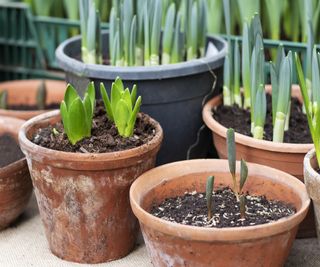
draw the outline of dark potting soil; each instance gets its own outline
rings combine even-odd
[[[212,216],[211,220],[208,220],[207,213],[207,206],[205,193],[191,192],[187,192],[182,196],[167,199],[158,205],[154,205],[151,209],[151,214],[155,216],[168,221],[187,225],[203,227],[210,227],[223,228],[228,227],[251,226],[269,223],[294,214],[296,211],[292,205],[281,202],[282,201],[267,200],[265,196],[250,196],[247,192],[246,197],[246,210],[245,217],[241,219],[239,203],[236,199],[236,196],[230,188],[225,187],[217,190],[213,193],[212,202]]]
[[[6,108],[9,110],[26,111],[39,110],[38,106],[34,105],[10,105]],[[59,104],[57,103],[52,103],[54,104],[47,105],[45,106],[45,110],[50,110],[59,109]]]
[[[92,136],[89,138],[85,138],[74,145],[69,142],[67,136],[64,132],[62,123],[60,121],[54,125],[39,129],[32,138],[32,142],[36,144],[50,149],[68,152],[91,153],[102,153],[118,151],[134,148],[143,145],[152,139],[155,135],[155,128],[148,123],[147,117],[143,113],[137,118],[133,136],[128,138],[121,137],[118,133],[114,123],[108,120],[104,107],[101,101],[97,101],[97,104],[94,116],[92,128]],[[52,132],[54,127],[58,132],[56,135]]]
[[[20,149],[14,138],[13,138],[8,134],[4,134],[0,136],[0,156],[1,154],[0,161],[0,168],[4,167],[14,162],[19,160],[24,157],[24,155]]]
[[[228,106],[220,105],[213,111],[213,115],[214,119],[227,128],[233,128],[237,132],[243,134],[247,136],[252,136],[251,131],[251,124],[250,111],[240,108],[236,105],[232,106]],[[313,143],[311,135],[309,130],[307,118],[303,112],[301,103],[295,98],[291,98],[291,110],[289,126],[289,130],[284,132],[284,143]],[[264,140],[272,141],[273,132],[272,117],[272,105],[271,98],[270,94],[267,94],[267,111],[264,136]]]

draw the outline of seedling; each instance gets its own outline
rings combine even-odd
[[[0,92],[0,109],[7,109],[8,95],[8,91],[6,90],[4,90]]]
[[[80,97],[77,92],[72,85],[68,84],[63,100],[60,105],[60,111],[65,132],[71,144],[74,145],[79,141],[86,137],[91,137],[91,132],[93,116],[95,105],[95,91],[94,84],[92,81],[88,86],[85,94],[83,100]]]
[[[45,82],[46,81],[42,80],[38,88],[36,98],[37,106],[39,110],[44,110],[46,105],[47,92]]]
[[[133,135],[134,127],[138,112],[139,112],[142,101],[141,96],[137,97],[137,87],[138,86],[134,85],[130,94],[129,88],[124,89],[124,86],[122,81],[118,76],[112,84],[111,93],[111,97],[110,99],[102,82],[100,85],[100,90],[105,107],[107,113],[107,117],[114,122],[118,131],[119,135],[125,137],[129,137]]]
[[[214,176],[209,176],[207,180],[206,189],[206,196],[207,204],[208,216],[207,214],[208,221],[210,221],[212,217],[212,196],[214,184]]]

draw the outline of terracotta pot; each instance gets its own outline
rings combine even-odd
[[[9,105],[36,105],[36,94],[40,84],[42,80],[18,80],[5,82],[0,83],[0,92],[4,90],[8,90],[8,101]],[[47,105],[59,103],[63,100],[64,94],[66,87],[66,83],[63,81],[49,80],[45,80],[47,91],[47,98],[46,103]],[[30,110],[26,111],[20,110],[8,110],[0,109],[0,115],[5,116],[14,117],[26,120],[43,113],[48,111],[46,110]]]
[[[237,133],[235,133],[236,149],[237,159],[243,159],[247,161],[272,167],[288,173],[303,181],[303,160],[306,153],[313,148],[313,144],[300,144],[278,143],[270,141],[260,140]],[[204,122],[212,131],[213,141],[219,157],[223,159],[227,158],[226,134],[227,128],[222,125],[213,118],[212,114],[212,110],[222,103],[222,96],[220,95],[209,101],[204,107],[202,113]],[[301,225],[298,236],[301,237],[311,237],[315,236],[315,230],[313,213],[310,209],[310,215],[308,215],[306,221]],[[294,85],[292,88],[292,96],[296,97],[301,100],[301,95],[299,85]],[[271,86],[266,84],[266,91],[271,92]]]
[[[161,166],[143,174],[134,182],[130,190],[130,200],[133,211],[139,220],[148,252],[154,266],[193,266],[202,267],[206,266],[225,267],[231,266],[248,267],[266,266],[271,267],[283,266],[288,255],[297,231],[298,225],[306,215],[310,201],[303,183],[286,173],[272,168],[250,163],[248,164],[249,172],[249,177],[244,189],[254,195],[265,195],[270,199],[276,199],[291,203],[296,207],[297,213],[289,217],[267,224],[256,226],[228,228],[205,228],[190,226],[169,222],[154,216],[149,213],[152,204],[161,202],[166,198],[182,195],[187,191],[205,191],[207,176],[215,175],[215,184],[220,186],[232,186],[232,181],[226,160],[208,159],[206,160],[194,160],[177,162]]]
[[[161,126],[154,120],[149,118],[156,130],[156,135],[150,142],[137,148],[111,153],[92,154],[70,153],[52,150],[34,144],[29,139],[39,128],[47,126],[61,120],[58,110],[37,116],[25,123],[21,129],[19,136],[20,145],[27,158],[28,164],[30,170],[42,221],[44,225],[47,239],[52,253],[65,260],[83,263],[96,263],[114,260],[127,255],[134,247],[138,229],[137,221],[132,212],[129,202],[129,189],[133,181],[144,172],[154,167],[156,158],[163,136]]]
[[[306,155],[304,159],[304,178],[308,193],[313,202],[314,212],[315,212],[316,228],[318,238],[320,241],[320,174],[314,169],[319,169],[314,149],[311,149]]]
[[[31,195],[32,191],[32,185],[26,160],[27,159],[23,158],[6,166],[0,169],[0,229],[3,229],[8,226],[24,211],[27,205]],[[13,118],[0,116],[0,135],[4,134],[8,134],[14,138],[18,143],[18,132],[20,128],[24,121]]]

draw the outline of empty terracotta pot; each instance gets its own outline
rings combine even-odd
[[[296,214],[271,223],[256,226],[227,228],[210,228],[190,226],[169,222],[149,214],[152,205],[161,203],[165,198],[183,195],[186,191],[191,192],[195,190],[199,192],[205,192],[207,176],[215,175],[215,188],[222,186],[232,186],[232,180],[226,160],[208,159],[206,160],[193,160],[177,162],[161,166],[142,174],[132,185],[130,191],[130,200],[133,211],[139,220],[148,252],[154,266],[176,266],[192,266],[203,267],[207,266],[224,267],[258,267],[280,267],[285,263],[296,234],[298,225],[306,215],[310,201],[304,183],[286,173],[269,167],[248,163],[249,175],[244,191],[248,191],[253,195],[264,195],[269,199],[280,200],[294,205],[297,210]],[[236,169],[240,169],[238,164]]]
[[[114,260],[125,256],[134,248],[138,229],[138,223],[130,208],[129,197],[129,189],[133,181],[144,172],[154,167],[157,153],[159,150],[163,135],[161,127],[156,121],[149,117],[149,121],[155,128],[156,134],[151,141],[137,148],[117,152],[96,154],[69,153],[49,149],[36,145],[30,141],[31,136],[40,128],[61,120],[58,110],[37,116],[26,122],[21,129],[19,136],[20,145],[27,158],[29,169],[32,175],[32,179],[39,208],[47,239],[52,253],[65,260],[83,263],[96,263]]]
[[[36,97],[37,91],[42,81],[43,80],[18,80],[5,82],[0,83],[0,92],[4,90],[8,90],[8,105],[36,105]],[[66,87],[66,83],[63,81],[49,80],[45,80],[47,94],[46,105],[55,104],[59,104],[63,100]],[[26,120],[43,113],[48,111],[46,110],[8,110],[0,109],[0,115],[5,116],[14,117]]]
[[[288,173],[303,181],[303,160],[306,153],[313,148],[313,144],[300,144],[278,143],[257,139],[237,133],[235,133],[236,149],[237,159],[243,159],[247,161],[272,167]],[[202,113],[204,122],[211,130],[214,144],[218,154],[221,159],[227,158],[226,134],[227,129],[212,117],[212,110],[222,103],[222,96],[220,95],[209,101],[204,107]],[[299,230],[299,237],[311,237],[315,236],[314,216],[312,210],[310,210],[310,214],[302,224]],[[301,95],[299,85],[294,85],[292,88],[292,96],[296,97],[301,100]],[[271,92],[271,86],[266,84],[266,91]]]
[[[3,229],[10,225],[18,216],[22,214],[26,207],[30,198],[32,191],[32,184],[26,160],[27,159],[23,158],[6,166],[0,169],[0,229]],[[20,128],[24,121],[17,119],[8,117],[0,116],[0,135],[7,134],[11,136],[18,142],[18,133]],[[1,156],[5,156],[3,153]]]
[[[319,241],[320,239],[320,175],[316,170],[320,169],[319,168],[316,158],[315,152],[314,148],[307,153],[307,154],[304,159],[304,178],[308,193],[313,202],[314,212],[315,212],[316,226],[317,234]]]

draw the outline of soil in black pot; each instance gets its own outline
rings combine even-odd
[[[0,136],[0,156],[1,154],[0,161],[0,168],[4,167],[24,157],[24,155],[20,149],[14,138],[13,138],[8,134],[4,134]]]
[[[152,207],[150,213],[155,216],[168,221],[192,226],[207,227],[214,227],[219,228],[230,227],[251,226],[269,223],[294,214],[296,211],[294,206],[280,201],[267,200],[265,196],[250,196],[247,192],[246,197],[246,210],[245,217],[241,219],[239,203],[233,191],[228,186],[214,191],[212,199],[212,219],[208,221],[207,212],[206,192],[187,192],[182,196],[166,199],[161,203]]]
[[[105,109],[101,100],[98,100],[94,116],[91,137],[85,138],[74,145],[70,143],[64,131],[62,123],[60,122],[38,130],[33,137],[32,140],[35,144],[51,149],[67,152],[92,153],[102,153],[119,151],[134,148],[142,145],[152,140],[155,135],[155,127],[149,123],[147,116],[142,113],[137,118],[134,130],[133,137],[125,138],[119,135],[114,123],[107,118]],[[58,132],[58,134],[54,134],[54,127]]]
[[[228,106],[220,105],[213,111],[213,115],[214,119],[227,128],[233,128],[237,132],[243,134],[247,136],[252,136],[251,131],[251,124],[250,111],[240,108],[236,105],[232,106]],[[309,129],[306,114],[303,113],[301,103],[295,98],[291,98],[291,110],[289,126],[289,130],[284,133],[284,143],[298,143],[302,144],[304,143],[308,144],[313,143],[311,135]],[[271,95],[267,93],[267,111],[264,136],[264,140],[272,141],[273,134],[272,115],[272,108]]]
[[[6,108],[9,110],[26,111],[39,110],[38,106],[36,105],[10,105]],[[54,103],[45,106],[45,110],[50,110],[59,109],[59,105],[60,106],[58,103]]]

